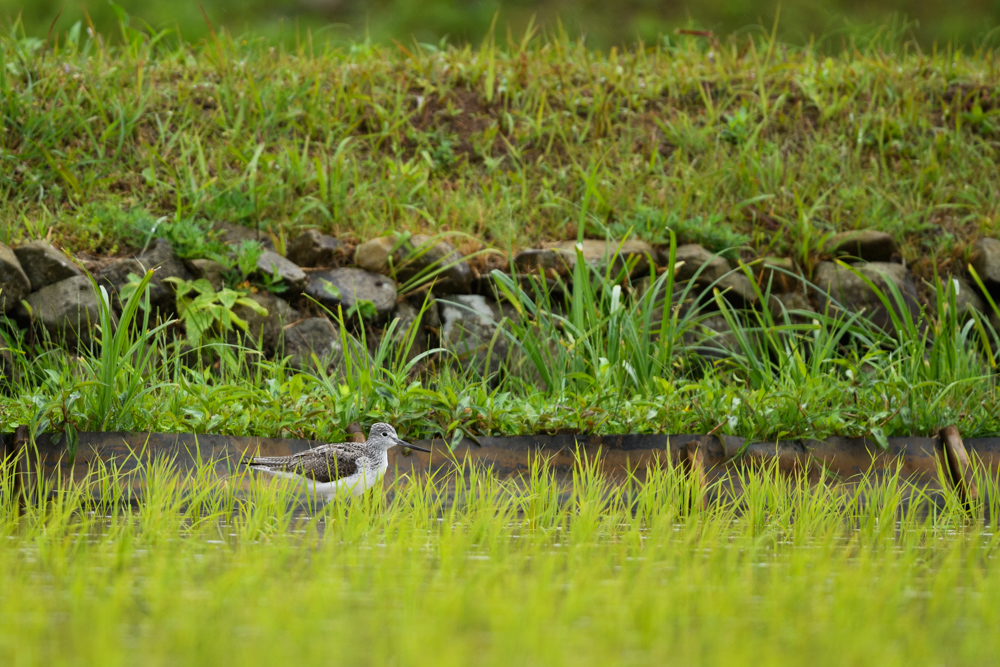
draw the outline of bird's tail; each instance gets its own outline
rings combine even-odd
[[[285,461],[279,457],[267,457],[245,456],[240,461],[241,464],[252,467],[262,467],[281,466]]]

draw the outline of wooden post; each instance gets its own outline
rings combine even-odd
[[[944,450],[946,467],[949,473],[951,480],[963,503],[967,508],[971,507],[971,503],[978,499],[978,491],[973,474],[971,462],[957,427],[953,426],[948,426],[940,430],[939,436]]]
[[[351,442],[362,443],[366,442],[366,437],[362,430],[361,425],[357,422],[353,422],[348,425],[347,430],[348,440]]]

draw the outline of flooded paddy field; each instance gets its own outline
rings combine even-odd
[[[953,494],[924,497],[894,476],[871,477],[851,487],[810,483],[765,469],[747,472],[727,493],[671,466],[621,484],[611,482],[592,465],[581,462],[570,481],[557,477],[541,462],[518,480],[502,480],[477,467],[432,479],[398,475],[385,494],[320,506],[303,502],[283,484],[254,480],[238,494],[225,479],[200,483],[201,493],[168,467],[148,471],[142,502],[129,506],[92,496],[83,484],[55,490],[44,503],[19,504],[7,484],[0,523],[0,651],[7,664],[267,664],[323,661],[353,664],[555,664],[662,663],[977,664],[1000,650],[998,540],[989,500],[968,506]],[[996,479],[978,478],[983,498],[996,498]]]

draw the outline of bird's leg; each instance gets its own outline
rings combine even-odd
[[[365,491],[363,495],[364,496],[369,516],[373,517],[380,513],[381,507],[381,502],[383,495],[381,485],[377,485]]]

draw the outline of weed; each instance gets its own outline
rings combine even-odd
[[[117,236],[123,239],[130,245],[144,251],[157,238],[164,238],[170,243],[176,255],[182,259],[205,258],[216,259],[225,255],[226,251],[225,245],[216,238],[209,223],[188,218],[173,221],[165,216],[155,218],[144,209],[135,209],[126,213],[115,210],[104,210],[98,214],[109,218],[111,228]]]
[[[247,323],[232,311],[235,306],[243,306],[249,308],[259,315],[267,315],[267,311],[255,301],[247,297],[245,293],[225,287],[217,292],[207,280],[201,279],[191,281],[175,278],[166,278],[176,286],[177,309],[180,320],[184,325],[188,343],[195,348],[199,348],[209,340],[225,336],[237,328],[246,331]]]
[[[609,224],[605,231],[613,238],[624,238],[631,233],[654,244],[662,245],[669,244],[671,233],[682,243],[696,243],[711,251],[734,259],[736,250],[750,243],[751,237],[734,230],[731,224],[726,221],[724,216],[719,214],[686,218],[674,211],[663,211],[641,204],[620,222]]]

